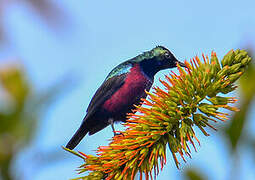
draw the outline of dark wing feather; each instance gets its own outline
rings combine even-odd
[[[117,75],[105,80],[103,83],[96,92],[91,101],[87,109],[87,114],[84,120],[85,120],[95,113],[101,105],[113,95],[124,83],[127,75],[127,73],[119,75]]]
[[[126,72],[125,74],[113,76],[113,77],[106,79],[96,92],[91,101],[88,107],[86,116],[85,117],[80,127],[73,136],[66,146],[66,147],[70,149],[74,149],[79,143],[85,135],[89,132],[90,135],[95,133],[102,129],[108,125],[106,122],[106,124],[98,122],[97,126],[87,124],[90,117],[93,116],[103,103],[109,98],[124,84],[126,76]]]

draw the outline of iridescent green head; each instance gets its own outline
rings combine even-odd
[[[170,68],[173,68],[177,66],[177,62],[180,66],[185,67],[186,67],[185,64],[177,60],[173,54],[166,48],[162,46],[158,46],[149,51],[145,52],[142,54],[132,59],[131,61],[136,62],[143,63],[147,62],[152,65],[155,65],[158,70],[159,67],[159,70]]]
[[[177,62],[180,66],[185,67],[186,67],[185,64],[177,60],[173,54],[166,48],[162,46],[158,46],[151,50],[151,51],[153,55],[154,56],[156,61],[158,61],[158,63],[161,68],[162,69],[173,68],[177,66]]]
[[[136,57],[131,60],[132,61],[135,63],[139,63],[146,74],[150,75],[152,77],[159,71],[165,69],[177,67],[177,63],[178,64],[183,67],[186,67],[185,64],[177,60],[173,54],[166,48],[162,46],[157,46],[151,50],[144,53]]]

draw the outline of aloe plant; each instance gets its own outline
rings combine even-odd
[[[148,99],[143,99],[143,103],[134,110],[133,113],[128,114],[129,120],[123,125],[128,128],[119,135],[114,136],[108,146],[100,146],[97,150],[97,156],[87,155],[81,152],[77,152],[66,149],[68,151],[84,159],[85,163],[79,167],[79,173],[90,172],[87,176],[76,178],[85,180],[89,179],[118,179],[134,179],[135,175],[140,171],[140,179],[153,179],[163,167],[166,162],[166,149],[169,148],[171,152],[177,168],[179,168],[180,164],[176,154],[179,154],[182,159],[186,162],[186,157],[191,157],[191,146],[196,150],[195,140],[199,145],[200,143],[193,128],[197,126],[205,136],[209,135],[206,131],[206,126],[215,130],[212,124],[218,121],[227,121],[229,114],[219,111],[225,109],[232,111],[238,111],[238,108],[228,105],[237,101],[236,97],[228,97],[222,94],[227,94],[237,88],[234,83],[244,72],[251,59],[245,50],[230,50],[220,62],[217,57],[215,52],[212,52],[210,60],[207,56],[202,55],[202,60],[197,56],[189,61],[185,61],[187,68],[183,69],[178,67],[179,74],[178,75],[173,72],[160,81],[164,85],[165,89],[154,87],[154,92],[148,94]]]

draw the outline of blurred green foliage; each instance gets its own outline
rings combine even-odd
[[[25,111],[25,105],[31,92],[31,88],[28,82],[22,69],[15,65],[11,65],[0,69],[0,81],[2,89],[1,89],[2,98],[4,95],[4,101],[1,102],[1,105],[4,111],[0,109],[0,166],[1,174],[3,179],[11,179],[10,172],[11,163],[13,158],[19,149],[27,144],[31,138],[31,132],[34,128],[36,121],[34,118],[27,118],[28,115]]]
[[[36,128],[38,123],[42,116],[50,105],[60,93],[62,88],[65,83],[62,82],[55,85],[47,90],[40,93],[35,93],[32,85],[26,76],[24,69],[18,64],[11,64],[0,68],[0,179],[7,180],[13,179],[10,169],[11,169],[13,161],[19,151],[30,143],[33,138],[37,128]]]
[[[202,180],[206,178],[200,173],[202,172],[197,169],[192,168],[190,169],[186,169],[185,171],[185,175],[187,179],[192,180]]]
[[[56,98],[62,90],[64,84],[66,83],[61,82],[46,90],[41,93],[37,93],[35,88],[26,75],[26,70],[18,63],[14,63],[4,66],[2,62],[0,65],[0,180],[8,180],[12,179],[11,167],[17,155],[24,147],[28,146],[37,130],[37,126],[42,116],[49,107],[50,104],[54,102]],[[0,48],[8,48],[10,44],[9,37],[9,33],[6,29],[5,22],[6,15],[11,7],[17,5],[25,7],[29,11],[40,18],[48,27],[57,31],[67,29],[70,20],[66,13],[58,4],[59,3],[49,0],[23,0],[25,1],[15,0],[10,1],[0,1]],[[57,155],[55,152],[46,154],[51,158],[52,154]]]

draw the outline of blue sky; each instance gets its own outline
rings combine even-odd
[[[26,179],[46,180],[67,179],[77,176],[74,170],[82,164],[81,160],[67,153],[62,152],[61,146],[66,144],[80,124],[88,104],[94,93],[111,69],[121,62],[153,48],[157,45],[163,45],[170,49],[179,60],[188,59],[196,55],[201,55],[202,52],[208,54],[213,50],[221,57],[232,48],[241,48],[248,43],[253,43],[255,39],[255,17],[254,12],[255,2],[251,0],[245,0],[241,1],[231,0],[222,1],[218,0],[212,1],[177,1],[161,0],[157,1],[147,0],[133,1],[135,0],[125,1],[109,0],[104,2],[96,0],[92,1],[82,0],[71,1],[63,0],[58,2],[59,6],[63,7],[72,21],[68,24],[68,28],[57,33],[48,29],[46,25],[41,22],[39,18],[26,9],[21,5],[11,6],[6,13],[4,22],[11,40],[10,48],[3,49],[1,57],[15,57],[19,59],[25,64],[29,77],[36,86],[38,91],[42,91],[65,76],[69,75],[75,77],[75,83],[67,82],[74,88],[69,88],[50,109],[43,118],[37,135],[33,143],[21,155],[16,166],[21,172],[25,170]],[[209,179],[227,179],[231,173],[228,165],[230,161],[226,149],[226,143],[220,137],[218,133],[210,132],[211,136],[206,138],[198,132],[202,144],[197,153],[192,153],[193,159],[184,164],[182,169],[194,165],[201,168],[210,175]],[[22,160],[26,159],[35,148],[46,150],[55,150],[63,153],[62,160],[46,166],[42,165],[30,165],[26,168],[22,164]],[[107,141],[112,135],[110,127],[92,136],[85,138],[76,149],[86,153],[92,153],[100,145],[106,145]],[[177,171],[170,154],[168,154],[168,162],[158,179],[181,179],[182,171]],[[251,170],[252,161],[244,157],[240,166],[242,170],[240,176],[244,179],[251,179],[255,178]],[[157,74],[157,79],[170,71],[166,70]],[[159,84],[156,79],[155,85]],[[251,118],[255,116],[252,113]]]

